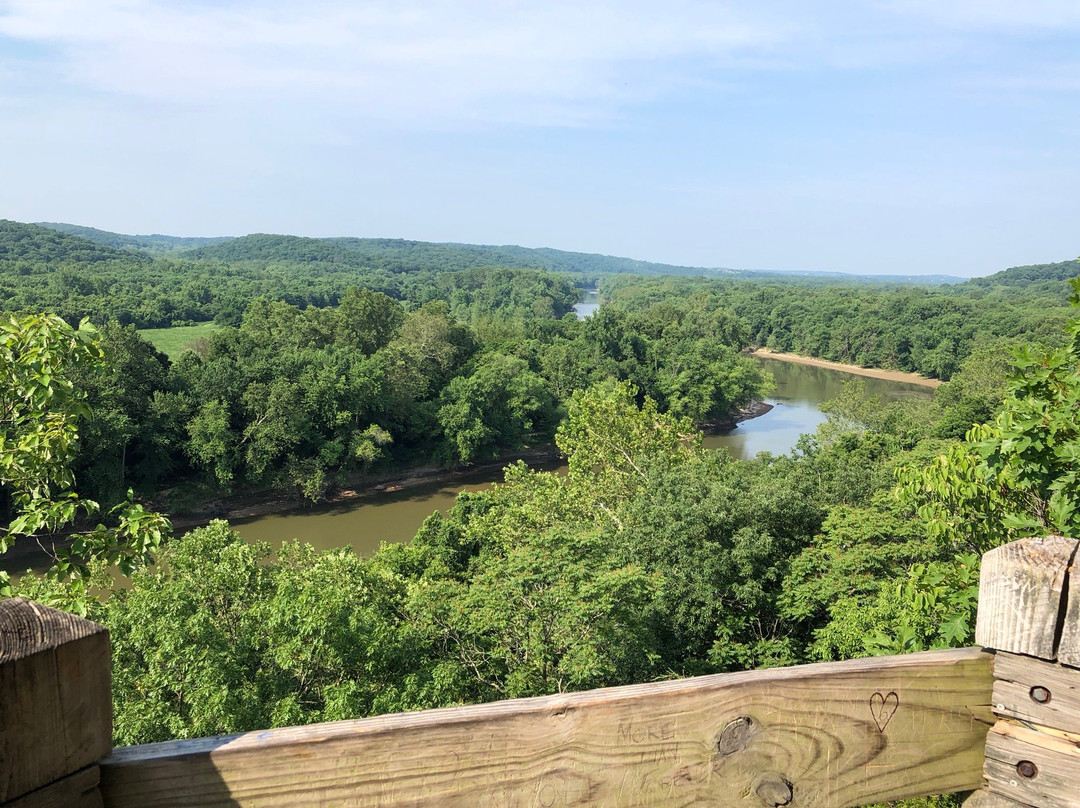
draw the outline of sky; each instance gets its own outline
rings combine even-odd
[[[1080,2],[1076,0],[766,0],[729,2],[600,0],[410,2],[231,0],[0,0],[0,219],[70,222],[118,232],[208,236],[268,232],[313,236],[339,235],[551,247],[688,265],[887,274],[985,275],[1009,266],[1072,259],[1080,255]]]

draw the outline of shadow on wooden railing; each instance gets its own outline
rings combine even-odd
[[[5,808],[204,806],[608,806],[723,806],[840,808],[915,796],[974,790],[970,804],[990,808],[1020,804],[1048,808],[1080,808],[1080,669],[1080,576],[1068,576],[1078,543],[1070,538],[1026,539],[989,552],[983,559],[977,639],[985,647],[720,675],[473,706],[112,749],[108,635],[103,627],[22,599],[0,602],[0,804]]]

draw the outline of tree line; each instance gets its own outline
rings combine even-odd
[[[1059,343],[1068,315],[1066,283],[1057,279],[1063,266],[1075,275],[1080,268],[1077,262],[1038,268],[1025,268],[1025,277],[1041,270],[1048,283],[989,285],[974,281],[956,286],[884,288],[863,285],[801,287],[787,284],[680,278],[637,279],[610,277],[602,281],[601,292],[615,306],[629,311],[644,310],[675,299],[702,297],[734,312],[747,324],[749,341],[757,346],[861,366],[894,369],[946,380],[956,372],[962,361],[974,351],[1024,342]]]
[[[608,309],[583,322],[571,314],[556,320],[543,294],[520,298],[522,317],[500,317],[490,298],[500,293],[502,305],[517,305],[515,294],[482,285],[453,300],[489,312],[470,324],[453,316],[453,304],[437,298],[409,311],[379,291],[347,290],[336,307],[305,308],[261,298],[251,303],[238,327],[223,327],[172,363],[130,327],[111,322],[101,329],[101,345],[111,358],[104,374],[87,372],[77,379],[93,415],[85,422],[75,469],[82,487],[107,500],[132,486],[147,492],[183,481],[203,492],[271,488],[316,500],[346,475],[419,460],[454,465],[494,459],[513,450],[549,443],[574,391],[606,378],[629,381],[666,412],[701,423],[720,420],[765,392],[770,381],[754,362],[740,354],[746,343],[745,327],[729,312],[687,303],[634,314]]]

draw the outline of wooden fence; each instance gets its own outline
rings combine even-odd
[[[156,806],[465,806],[520,808],[563,806],[679,806],[839,808],[914,796],[970,791],[969,808],[1080,808],[1080,576],[1068,575],[1079,543],[1071,538],[1028,539],[991,551],[983,559],[977,640],[983,647],[728,674],[473,706],[112,749],[108,634],[98,625],[19,598],[0,603],[0,804],[3,808],[152,808]]]

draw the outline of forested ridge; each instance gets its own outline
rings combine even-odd
[[[146,328],[211,321],[237,326],[248,302],[262,295],[303,307],[335,305],[349,286],[376,290],[407,303],[423,302],[434,279],[471,269],[511,268],[547,270],[567,275],[572,284],[592,283],[606,274],[649,274],[725,275],[746,280],[783,278],[785,282],[808,286],[824,286],[860,280],[836,276],[705,269],[674,266],[556,250],[425,243],[386,239],[314,239],[289,236],[255,234],[193,249],[176,249],[183,239],[167,240],[168,251],[156,252],[154,237],[132,237],[65,226],[64,233],[41,226],[0,220],[0,298],[6,311],[50,310],[73,322],[85,316],[99,322],[109,319]]]
[[[1080,317],[1057,264],[1015,271],[1006,280],[933,288],[610,275],[600,278],[605,304],[584,322],[569,314],[581,278],[543,268],[463,265],[437,270],[375,263],[378,246],[266,235],[204,247],[199,258],[157,257],[95,243],[84,261],[66,257],[64,244],[18,226],[0,227],[5,307],[22,312],[55,304],[69,322],[20,314],[0,332],[8,383],[0,470],[10,543],[65,524],[75,530],[77,551],[98,561],[67,557],[50,576],[23,578],[19,592],[87,613],[110,627],[118,743],[213,734],[747,668],[971,644],[980,552],[1021,535],[1079,534]],[[410,544],[386,545],[373,555],[245,543],[221,521],[172,539],[137,498],[168,485],[199,499],[230,490],[277,490],[316,500],[346,476],[419,459],[464,464],[553,441],[569,463],[565,475],[511,465],[493,490],[461,495],[448,515],[432,514]],[[742,461],[702,449],[700,428],[764,393],[770,380],[742,351],[752,345],[943,377],[932,400],[882,403],[855,382],[826,407],[830,420],[789,454]],[[165,300],[217,317],[219,328],[171,361],[140,336],[133,324],[211,320],[170,316]],[[101,532],[84,531],[77,512],[106,513]],[[238,243],[261,257],[209,257]],[[110,562],[133,574],[121,587],[108,575]],[[98,323],[73,327],[81,313]]]
[[[7,311],[50,310],[73,322],[87,316],[99,324],[111,319],[145,328],[210,321],[237,326],[251,300],[262,296],[303,308],[335,306],[349,287],[376,290],[412,309],[437,298],[449,302],[459,320],[490,315],[490,301],[466,310],[471,296],[493,271],[547,270],[554,273],[546,293],[555,318],[567,311],[580,284],[601,281],[604,295],[622,307],[639,307],[704,290],[746,322],[751,344],[866,366],[892,368],[947,379],[974,346],[997,339],[1055,340],[1066,318],[1067,279],[1076,272],[1076,261],[1015,268],[987,277],[949,286],[918,286],[859,282],[851,278],[753,273],[716,277],[714,272],[553,250],[438,244],[387,239],[318,239],[270,235],[252,235],[154,257],[127,249],[118,249],[32,225],[0,221],[0,292]],[[123,244],[123,236],[102,233],[101,242]],[[706,275],[681,277],[663,273],[677,271]],[[539,300],[537,314],[545,315],[548,304]],[[502,307],[497,314],[513,314],[516,306]]]
[[[135,250],[151,254],[156,254],[193,249],[197,247],[217,244],[230,240],[232,237],[179,237],[160,234],[130,235],[111,232],[94,228],[65,223],[40,222],[36,225],[119,249]]]

